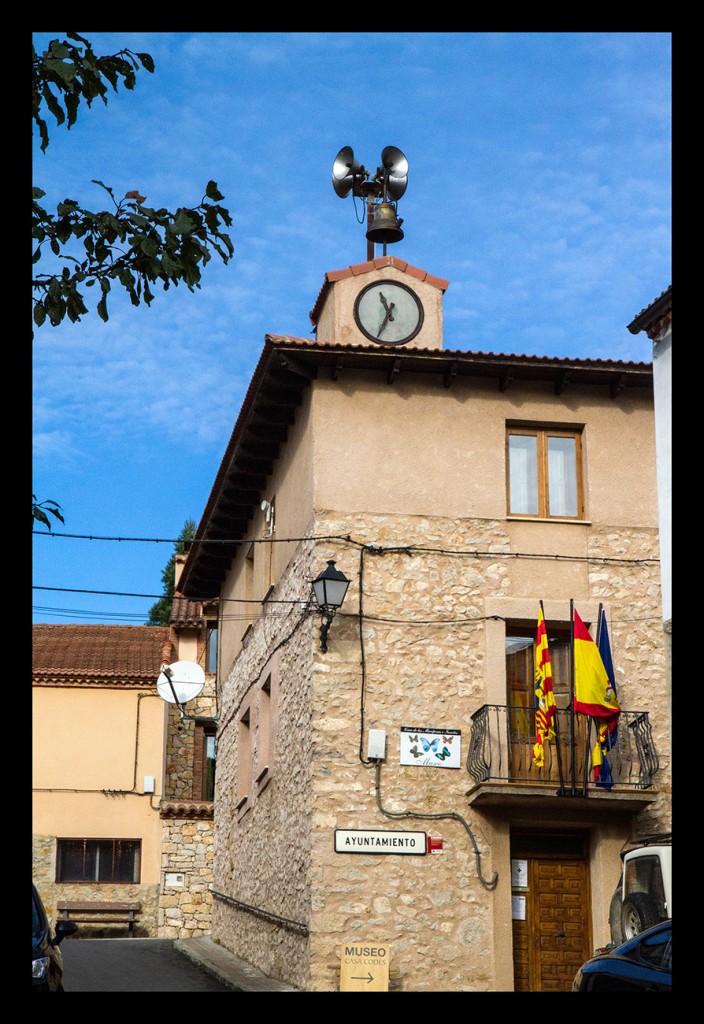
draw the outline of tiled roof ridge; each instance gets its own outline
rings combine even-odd
[[[202,626],[205,619],[203,607],[203,602],[191,599],[184,596],[180,590],[176,590],[173,596],[169,621],[172,626],[189,626],[198,627]]]
[[[492,360],[523,360],[538,364],[547,364],[551,363],[596,366],[626,365],[636,367],[650,367],[651,362],[638,362],[619,360],[594,359],[565,356],[550,356],[513,353],[502,353],[468,350],[425,348],[409,348],[400,353],[398,349],[393,350],[394,355],[422,356],[427,355],[445,358],[465,357]],[[320,349],[341,350],[346,351],[385,352],[385,348],[372,348],[355,344],[319,341],[315,339],[268,333],[265,338],[275,344],[280,343]]]
[[[330,271],[325,274],[324,282],[309,316],[313,325],[317,324],[325,294],[333,283],[339,280],[355,276],[359,276],[386,267],[392,267],[418,280],[423,281],[438,288],[443,292],[447,290],[450,282],[445,279],[441,278],[396,257],[387,255],[379,257],[335,271]]]
[[[670,284],[658,297],[641,310],[626,327],[634,336],[644,329],[651,340],[672,321],[672,285]]]
[[[106,683],[133,685],[155,685],[161,663],[172,661],[172,633],[169,626],[95,624],[51,624],[37,623],[32,627],[32,675],[35,682],[54,680],[63,682],[74,680],[80,685]]]

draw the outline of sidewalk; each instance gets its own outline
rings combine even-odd
[[[212,974],[236,991],[251,992],[294,992],[299,990],[288,984],[268,977],[260,971],[213,941],[209,936],[195,938],[174,940],[174,948]]]

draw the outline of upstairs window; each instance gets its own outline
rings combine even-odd
[[[275,772],[276,744],[276,734],[278,718],[279,680],[279,655],[274,655],[264,668],[256,685],[251,687],[240,708],[237,747],[237,789],[236,808],[239,820],[260,796],[270,783]]]
[[[214,725],[198,722],[195,728],[194,740],[193,791],[195,800],[214,801],[215,783],[216,755],[217,748],[216,729]]]
[[[251,720],[250,710],[248,706],[239,719],[238,734],[237,798],[236,808],[240,816],[249,808],[252,774],[252,740],[250,724]]]
[[[508,515],[539,518],[582,519],[584,515],[583,504],[581,432],[579,430],[508,426],[507,432]]]
[[[218,633],[217,622],[213,621],[208,621],[207,625],[206,644],[206,664],[205,671],[208,673],[216,673],[217,669]]]

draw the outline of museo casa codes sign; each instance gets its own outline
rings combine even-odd
[[[341,952],[340,991],[388,991],[389,977],[390,947],[386,944],[373,943],[367,944],[348,943],[343,945]]]

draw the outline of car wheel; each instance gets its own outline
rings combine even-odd
[[[612,896],[610,905],[609,920],[611,938],[611,942],[615,945],[620,945],[624,940],[623,931],[621,921],[621,882],[620,880]]]
[[[631,939],[646,929],[658,923],[658,917],[650,897],[643,893],[633,893],[624,899],[621,911],[621,924],[624,941]]]

